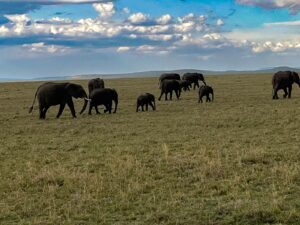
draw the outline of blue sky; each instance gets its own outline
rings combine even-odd
[[[187,68],[217,70],[248,70],[282,65],[299,67],[300,39],[300,0],[163,0],[120,0],[116,1],[100,0],[0,0],[0,78],[30,78],[48,76],[59,76],[96,73],[118,73],[148,70],[163,70]]]

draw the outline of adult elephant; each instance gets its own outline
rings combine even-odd
[[[199,80],[203,82],[205,86],[206,84],[203,74],[199,73],[185,73],[182,78],[182,80],[186,80],[191,82],[191,84],[194,84],[194,91],[197,85],[198,89],[199,87],[199,82],[198,82]]]
[[[288,98],[291,98],[292,87],[293,83],[297,83],[299,86],[300,88],[300,82],[298,73],[297,73],[293,71],[279,71],[273,75],[272,81],[273,89],[273,99],[278,99],[278,95],[277,92],[282,89],[283,91],[284,89],[284,93],[283,97],[286,98],[288,95]]]
[[[140,95],[137,99],[136,113],[137,111],[138,113],[140,106],[142,109],[143,112],[144,110],[144,105],[146,105],[146,111],[148,111],[148,106],[149,104],[152,108],[154,112],[156,110],[155,101],[155,97],[154,95],[149,93],[147,93]]]
[[[169,92],[170,94],[170,100],[172,100],[172,96],[173,90],[175,93],[178,100],[179,98],[181,93],[181,89],[180,84],[178,80],[164,80],[161,85],[161,94],[159,98],[157,99],[160,101],[163,94],[165,94],[165,100],[168,100],[167,95]]]
[[[86,108],[88,102],[87,95],[85,91],[82,86],[77,84],[71,83],[58,83],[48,82],[41,85],[36,91],[33,103],[29,110],[29,113],[32,113],[36,98],[38,98],[39,104],[39,119],[45,119],[47,110],[52,106],[56,105],[60,105],[60,107],[56,118],[60,117],[64,109],[66,104],[67,104],[71,111],[73,117],[75,118],[76,114],[73,102],[72,97],[76,98],[84,98],[84,103],[83,107],[81,111],[82,113]]]
[[[100,105],[104,105],[105,107],[105,111],[104,109],[105,114],[107,112],[111,113],[112,107],[112,103],[114,100],[115,106],[114,114],[115,112],[116,114],[118,102],[118,95],[115,89],[105,88],[99,88],[101,89],[97,89],[93,90],[90,96],[89,115],[91,115],[92,108],[94,107],[96,111],[97,114],[100,114],[98,107]],[[82,110],[81,114],[83,112]]]
[[[99,88],[104,88],[105,86],[104,84],[104,80],[99,78],[97,78],[89,80],[88,84],[89,96],[93,90]]]
[[[165,80],[181,80],[180,75],[176,73],[163,73],[165,74],[161,74],[159,78],[159,83],[161,89],[162,82]]]

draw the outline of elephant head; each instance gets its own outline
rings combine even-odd
[[[68,83],[65,88],[66,88],[66,90],[69,96],[73,97],[77,99],[78,98],[82,98],[84,99],[84,103],[83,107],[81,111],[81,113],[86,109],[88,101],[87,95],[85,91],[81,85],[76,84]]]
[[[297,83],[300,88],[300,81],[299,76],[297,72],[290,72],[292,73],[293,81],[293,82]]]
[[[203,74],[199,73],[197,73],[198,80],[202,81],[205,85],[206,85],[206,84]]]

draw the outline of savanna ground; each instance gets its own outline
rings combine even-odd
[[[183,93],[180,100],[157,102],[157,111],[153,112],[135,113],[136,96],[145,92],[151,92],[158,96],[159,92],[156,78],[124,79],[106,80],[106,86],[116,88],[120,97],[119,111],[115,114],[87,115],[87,111],[76,119],[72,119],[67,107],[60,119],[54,119],[59,107],[51,107],[44,122],[38,119],[37,103],[33,115],[28,114],[28,109],[32,102],[34,94],[40,82],[0,84],[0,176],[0,224],[42,224],[90,225],[95,224],[213,224],[300,224],[300,137],[298,132],[300,123],[300,89],[294,85],[292,99],[282,99],[275,101],[271,100],[271,75],[206,76],[206,81],[215,88],[215,103],[197,104],[197,91]],[[77,112],[81,109],[83,100],[75,100]],[[87,89],[87,81],[76,81],[81,84]]]

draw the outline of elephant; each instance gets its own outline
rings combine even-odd
[[[60,117],[64,109],[66,104],[68,105],[71,111],[73,117],[76,118],[76,113],[74,107],[73,100],[72,102],[72,97],[77,98],[84,98],[84,104],[81,113],[85,110],[88,102],[87,95],[85,91],[82,86],[77,84],[71,83],[58,83],[48,82],[39,86],[36,92],[32,105],[29,110],[29,113],[32,113],[36,98],[38,98],[39,104],[39,119],[46,119],[46,113],[50,106],[60,105],[60,107],[56,118]]]
[[[161,85],[164,80],[181,80],[180,75],[176,73],[163,73],[165,74],[161,74],[159,78],[159,83],[161,89]]]
[[[93,79],[89,80],[88,84],[89,96],[93,90],[99,88],[105,88],[104,81],[105,80],[98,78]]]
[[[203,74],[199,73],[186,73],[182,76],[182,80],[186,80],[191,82],[191,84],[194,84],[194,88],[193,88],[195,91],[196,85],[199,89],[199,82],[198,82],[199,80],[203,82],[205,86],[206,84]]]
[[[191,82],[187,80],[181,80],[179,81],[181,89],[181,90],[188,91],[186,90],[190,91],[191,86]]]
[[[156,110],[155,101],[155,96],[153,94],[149,93],[147,93],[140,95],[137,99],[137,103],[136,112],[140,111],[139,110],[139,107],[143,108],[142,109],[143,112],[144,110],[144,105],[146,105],[146,111],[148,111],[148,106],[149,104],[152,108],[154,112]]]
[[[91,111],[94,106],[95,109],[97,114],[100,114],[98,107],[100,105],[104,105],[106,109],[104,111],[105,113],[108,112],[111,114],[112,106],[112,102],[113,100],[115,104],[115,108],[113,113],[116,113],[117,109],[118,101],[118,94],[115,89],[105,88],[101,88],[93,90],[90,96],[89,113],[89,115],[91,115]],[[82,110],[81,114],[83,112]]]
[[[279,71],[273,75],[272,81],[273,89],[273,99],[278,99],[278,95],[277,94],[278,90],[282,89],[284,90],[284,94],[283,96],[285,99],[288,95],[288,98],[291,98],[292,86],[292,85],[294,82],[298,84],[299,88],[300,86],[299,74],[293,71]]]
[[[202,99],[205,95],[206,97],[206,102],[210,102],[214,100],[214,92],[212,87],[211,86],[203,85],[199,88],[199,98],[198,103],[200,103],[201,102],[202,104]],[[212,99],[210,99],[210,94],[212,95]]]
[[[180,84],[178,80],[165,80],[162,82],[161,89],[161,94],[159,98],[157,99],[160,101],[163,94],[165,94],[165,100],[169,100],[167,98],[167,94],[170,93],[170,100],[172,100],[172,95],[173,91],[175,91],[177,99],[179,99],[181,93],[181,89]]]

